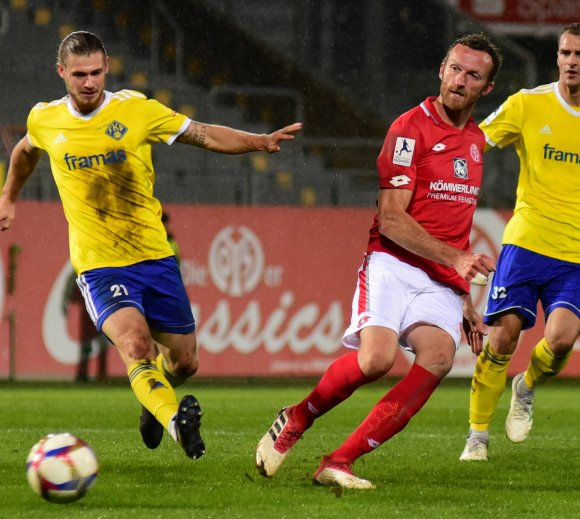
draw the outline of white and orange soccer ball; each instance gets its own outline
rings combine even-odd
[[[48,501],[55,503],[67,503],[75,501],[83,497],[95,481],[98,473],[98,462],[94,452],[88,443],[70,433],[48,434],[32,447],[26,462],[27,479],[34,492]]]

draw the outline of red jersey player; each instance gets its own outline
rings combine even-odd
[[[386,375],[393,365],[400,345],[416,354],[409,373],[373,407],[367,417],[339,448],[323,458],[313,478],[320,484],[362,489],[375,488],[371,482],[354,475],[350,466],[360,457],[370,452],[399,432],[422,407],[450,369],[460,339],[462,322],[471,348],[478,353],[482,346],[483,324],[469,297],[469,282],[479,275],[488,276],[495,266],[488,256],[470,251],[469,237],[482,176],[483,134],[470,116],[478,97],[490,94],[502,60],[500,50],[483,33],[461,37],[452,44],[440,67],[441,86],[439,96],[426,99],[421,105],[400,116],[391,126],[378,159],[379,183],[378,210],[371,228],[366,256],[360,269],[353,303],[351,324],[343,336],[343,345],[356,350],[341,356],[330,365],[314,389],[298,404],[282,409],[271,427],[258,444],[256,458],[258,469],[264,476],[271,476],[279,469],[290,450],[316,419],[346,399],[359,387]]]
[[[463,129],[457,129],[449,126],[437,113],[435,97],[427,99],[417,107],[399,117],[390,128],[377,162],[380,189],[402,189],[412,193],[406,212],[428,233],[435,238],[462,250],[468,250],[473,216],[482,179],[484,135],[473,120],[469,119]],[[367,252],[385,252],[424,271],[434,280],[452,287],[462,292],[468,292],[468,282],[453,267],[413,252],[379,231],[379,214],[376,214],[370,234]]]

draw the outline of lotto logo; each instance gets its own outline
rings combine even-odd
[[[405,175],[399,175],[394,177],[388,182],[391,184],[396,187],[399,187],[410,183],[411,179]]]

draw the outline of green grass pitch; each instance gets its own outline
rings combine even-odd
[[[580,386],[578,382],[557,380],[538,391],[534,428],[527,442],[512,445],[502,433],[510,392],[503,394],[493,427],[489,463],[460,463],[458,459],[466,435],[469,386],[468,380],[446,380],[423,409],[399,435],[355,464],[354,472],[373,481],[378,489],[369,491],[341,490],[313,485],[311,478],[322,454],[335,449],[394,381],[381,381],[359,390],[352,398],[322,418],[303,437],[275,478],[261,478],[254,466],[254,449],[259,438],[265,433],[279,408],[302,398],[311,387],[313,381],[280,381],[273,383],[254,381],[219,382],[200,379],[178,390],[179,396],[193,391],[204,408],[203,431],[207,452],[199,461],[186,458],[179,447],[166,436],[159,449],[150,451],[141,444],[137,426],[140,408],[126,382],[81,385],[48,383],[0,383],[0,418],[2,437],[0,456],[0,519],[82,518],[170,518],[336,518],[547,518],[580,517]],[[30,448],[44,434],[68,430],[91,443],[100,461],[100,474],[94,487],[78,502],[65,505],[49,504],[33,494],[25,479],[25,459]]]

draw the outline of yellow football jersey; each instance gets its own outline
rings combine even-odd
[[[173,255],[161,218],[161,205],[153,195],[155,176],[151,154],[151,144],[161,142],[171,144],[188,126],[190,119],[135,91],[123,90],[116,93],[106,92],[104,103],[92,113],[83,115],[75,111],[67,97],[48,103],[39,103],[31,111],[28,118],[28,138],[31,144],[47,152],[69,226],[69,241],[71,261],[76,272],[80,273],[94,268],[124,266],[146,260],[163,258]]]
[[[520,160],[520,169],[514,214],[504,232],[503,243],[516,245],[553,258],[580,263],[580,107],[569,106],[558,92],[558,83],[554,83],[530,89],[524,89],[509,97],[499,108],[479,125],[486,134],[487,146],[497,146],[501,148],[513,143]]]

